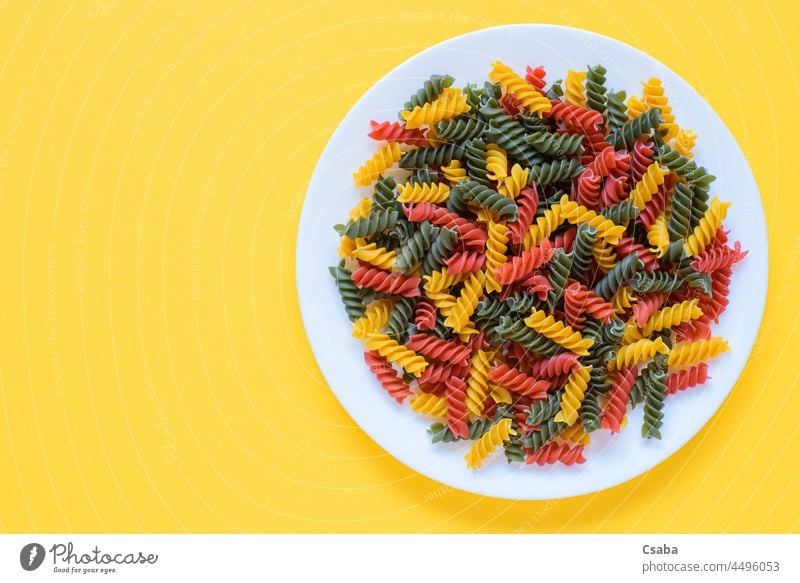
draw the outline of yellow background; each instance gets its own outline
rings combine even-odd
[[[800,84],[795,68],[800,40],[789,28],[800,16],[797,2],[707,2],[631,3],[627,1],[570,2],[568,11],[535,1],[433,3],[409,1],[393,7],[378,2],[44,1],[0,1],[0,311],[0,531],[225,532],[643,532],[800,532],[800,438],[797,345],[800,227],[796,179]],[[404,59],[441,40],[489,25],[518,22],[566,23],[607,34],[653,54],[698,88],[727,123],[752,164],[763,198],[770,235],[770,286],[766,316],[756,348],[737,387],[710,424],[678,454],[645,475],[605,492],[561,501],[515,502],[483,498],[444,487],[395,462],[355,426],[326,387],[304,336],[294,285],[295,236],[305,187],[319,154],[338,121],[367,88]]]

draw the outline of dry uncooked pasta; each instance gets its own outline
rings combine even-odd
[[[434,420],[429,430],[433,442],[472,441],[465,460],[477,470],[502,448],[508,461],[535,465],[584,463],[584,451],[594,431],[622,432],[631,409],[643,407],[642,437],[661,439],[668,400],[709,380],[707,361],[728,350],[728,343],[710,330],[725,309],[733,267],[747,255],[738,242],[730,244],[723,223],[730,205],[710,194],[714,177],[694,160],[695,133],[679,126],[670,107],[667,89],[657,77],[643,81],[640,96],[608,89],[603,66],[567,72],[566,81],[547,84],[545,67],[528,68],[522,76],[500,61],[487,68],[488,82],[457,88],[449,75],[432,75],[399,111],[398,121],[372,121],[367,135],[377,142],[376,152],[353,174],[356,186],[369,189],[371,195],[358,200],[347,222],[334,227],[342,238],[338,253],[342,259],[331,271],[357,338],[365,343],[365,361],[389,397]]]

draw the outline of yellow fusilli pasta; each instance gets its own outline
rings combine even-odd
[[[534,309],[529,317],[524,320],[526,325],[540,334],[578,355],[584,355],[588,354],[588,349],[592,346],[594,342],[592,338],[583,338],[579,332],[575,331],[569,326],[549,315],[543,310],[538,310]]]
[[[407,372],[418,378],[428,365],[428,362],[422,357],[396,341],[385,334],[375,333],[369,333],[366,339],[366,349],[376,351],[388,361],[397,363],[401,367]]]
[[[495,423],[478,439],[473,444],[465,456],[468,468],[475,469],[479,468],[494,450],[508,440],[511,436],[516,435],[516,431],[512,427],[512,420],[505,418]]]
[[[595,243],[592,249],[592,254],[598,266],[604,274],[609,272],[617,263],[617,256],[613,246],[603,239],[598,239]]]
[[[431,292],[426,290],[425,294],[427,298],[431,300],[441,315],[445,317],[449,317],[456,303],[456,298],[446,291]]]
[[[629,367],[643,362],[653,357],[656,353],[665,354],[669,353],[669,348],[664,342],[663,338],[658,337],[654,340],[644,338],[618,348],[617,352],[616,359],[609,362],[609,369],[619,369],[625,367]]]
[[[381,146],[380,150],[376,153],[361,167],[353,174],[353,176],[356,186],[368,186],[380,176],[380,174],[395,164],[400,158],[402,154],[399,145],[395,142],[390,142]]]
[[[366,245],[366,241],[363,239],[352,239],[346,236],[342,236],[340,240],[340,245],[337,251],[338,255],[343,258],[351,256],[356,247],[360,245]]]
[[[687,254],[693,256],[702,252],[707,246],[716,234],[727,214],[727,209],[731,206],[730,203],[723,203],[715,196],[711,201],[710,206],[685,242],[685,250]]]
[[[693,151],[697,135],[692,131],[688,129],[682,129],[677,134],[675,138],[675,148],[681,155],[690,159],[693,158]]]
[[[543,239],[548,238],[564,221],[561,210],[561,205],[556,203],[544,211],[542,215],[536,218],[535,222],[530,226],[529,230],[526,234],[523,242],[523,246],[526,251],[533,247],[539,245]]]
[[[372,199],[369,197],[365,197],[361,199],[358,204],[350,211],[349,216],[350,220],[355,220],[359,218],[364,218],[368,216],[372,208]]]
[[[446,179],[452,184],[455,184],[463,180],[468,179],[467,170],[463,168],[460,161],[454,158],[449,164],[441,166],[441,171]]]
[[[581,107],[586,107],[587,100],[585,86],[586,72],[582,71],[576,71],[569,69],[564,82],[564,101],[573,105]]]
[[[471,204],[467,206],[476,216],[477,222],[487,224],[492,221],[498,220],[497,214],[489,210],[476,205]]]
[[[662,167],[656,162],[652,162],[648,167],[641,179],[629,193],[629,197],[640,210],[644,209],[646,203],[650,201],[660,185],[664,183],[664,177],[666,173]]]
[[[488,227],[488,237],[485,254],[486,258],[485,281],[485,288],[487,292],[499,292],[503,287],[496,279],[495,270],[509,259],[506,254],[509,240],[507,233],[508,228],[505,222],[496,222],[490,221]]]
[[[612,298],[611,302],[618,314],[624,313],[628,309],[632,307],[638,300],[638,296],[636,296],[630,286],[624,285],[619,288]]]
[[[639,97],[635,95],[631,95],[626,102],[628,119],[631,120],[636,118],[646,112],[648,108]]]
[[[693,365],[715,357],[722,353],[730,349],[727,341],[720,337],[711,337],[713,338],[676,344],[671,351],[669,356],[668,365],[672,367],[680,367]]]
[[[516,99],[531,113],[535,113],[541,117],[541,113],[548,112],[552,109],[552,105],[549,99],[541,94],[531,85],[524,79],[519,76],[510,68],[498,60],[494,64],[489,76],[492,81],[499,84],[509,93],[513,93]]]
[[[444,418],[447,414],[447,406],[446,399],[429,393],[419,392],[410,402],[411,407],[415,412]]]
[[[469,322],[471,316],[474,312],[481,297],[483,292],[483,286],[485,277],[483,272],[475,272],[465,281],[460,294],[452,308],[449,315],[445,319],[444,324],[458,333],[462,331]]]
[[[654,77],[643,83],[643,100],[648,109],[657,108],[661,110],[661,116],[662,123],[658,126],[662,130],[666,130],[664,140],[669,140],[676,136],[678,128],[675,122],[675,117],[673,114],[660,79]]]
[[[416,107],[411,111],[404,111],[400,114],[405,121],[407,129],[415,129],[425,125],[432,125],[442,120],[448,119],[469,111],[470,107],[467,103],[467,96],[457,89],[448,87],[444,89],[437,99],[432,102]]]
[[[482,350],[476,350],[471,357],[471,363],[466,383],[466,405],[468,410],[474,415],[479,416],[483,413],[485,400],[489,393],[488,382],[488,375],[490,367],[490,354]]]
[[[511,404],[513,401],[511,394],[508,389],[500,385],[493,383],[489,383],[490,395],[494,402],[500,404]]]
[[[579,366],[571,372],[565,385],[563,394],[561,398],[559,410],[553,421],[565,423],[571,427],[577,420],[580,407],[585,395],[586,388],[590,379],[590,373],[593,366]]]
[[[378,332],[387,324],[394,302],[389,299],[383,299],[375,302],[367,308],[363,316],[353,322],[353,336],[359,339],[365,339],[368,334]]]
[[[590,436],[586,431],[581,423],[575,423],[562,431],[558,436],[561,439],[576,444],[585,445],[589,445],[591,440]]]
[[[670,238],[665,214],[661,213],[651,225],[647,232],[647,236],[648,242],[651,246],[651,251],[661,258],[666,252],[670,243]]]
[[[481,332],[476,328],[474,323],[470,319],[466,324],[461,331],[457,333],[460,342],[465,343],[463,344],[469,343],[471,338],[475,335]]]
[[[505,150],[496,144],[491,143],[486,145],[486,152],[485,156],[486,164],[486,174],[487,178],[496,182],[499,184],[503,182],[508,175],[508,159]]]
[[[429,275],[424,277],[425,282],[424,287],[425,291],[434,293],[446,290],[454,285],[463,281],[468,277],[469,273],[465,272],[450,274],[445,266],[439,270],[435,270]]]
[[[514,199],[519,195],[521,191],[527,184],[529,177],[529,169],[524,169],[518,164],[514,164],[509,174],[498,187],[498,192],[509,198]]]
[[[702,315],[702,311],[699,307],[697,298],[681,302],[661,309],[654,313],[647,321],[642,329],[642,333],[645,337],[650,336],[654,332],[661,331],[698,318]]]
[[[388,251],[383,247],[378,247],[375,242],[367,244],[365,243],[359,244],[352,250],[351,255],[355,258],[373,265],[382,269],[391,269],[394,264],[396,259],[396,255],[394,251]]]
[[[411,183],[409,182],[400,187],[397,199],[399,203],[418,202],[441,203],[447,200],[450,193],[450,189],[449,185],[442,183],[429,184]]]
[[[612,221],[597,213],[575,202],[570,200],[568,195],[564,195],[559,202],[561,209],[561,214],[562,218],[572,224],[577,224],[586,223],[595,228],[597,239],[603,239],[612,244],[616,244],[625,231],[625,227],[621,225],[617,225]]]
[[[625,323],[625,327],[622,340],[622,344],[630,344],[643,338],[644,336],[639,328],[633,318],[631,318]]]

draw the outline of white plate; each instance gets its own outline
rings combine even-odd
[[[367,434],[401,462],[432,479],[478,494],[511,499],[550,499],[590,493],[622,483],[650,469],[687,443],[715,413],[738,379],[754,343],[763,313],[767,286],[767,239],[763,210],[758,190],[746,159],[726,126],[699,94],[675,73],[648,55],[618,41],[579,29],[546,25],[513,25],[477,31],[443,42],[407,60],[374,85],[347,114],[327,144],[311,179],[302,212],[297,243],[297,284],[301,310],[311,346],[321,370],[342,405]],[[478,472],[466,469],[463,456],[469,443],[431,445],[426,429],[433,420],[417,414],[387,397],[362,361],[363,345],[351,336],[351,328],[327,268],[337,263],[338,237],[331,225],[344,220],[349,209],[371,189],[353,187],[352,174],[379,146],[367,137],[370,119],[394,121],[404,102],[432,72],[453,74],[459,87],[471,81],[482,85],[494,61],[500,59],[523,75],[526,65],[545,65],[549,82],[564,76],[568,68],[580,69],[599,63],[608,68],[608,87],[640,95],[640,82],[654,76],[662,78],[680,125],[694,130],[699,136],[695,153],[697,161],[718,177],[711,192],[732,203],[725,225],[750,253],[734,273],[730,305],[713,333],[728,338],[732,350],[710,364],[711,380],[703,386],[668,398],[662,441],[640,439],[641,407],[629,417],[629,426],[615,437],[603,430],[593,433],[585,464],[575,467],[508,465],[501,452]]]

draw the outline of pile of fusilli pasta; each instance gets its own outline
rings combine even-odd
[[[726,306],[732,266],[746,255],[721,226],[730,205],[708,195],[714,177],[691,159],[696,134],[678,126],[660,80],[651,77],[638,97],[607,89],[603,66],[568,72],[565,79],[546,85],[544,68],[528,68],[524,77],[497,61],[483,87],[454,88],[452,76],[434,75],[409,99],[397,122],[373,122],[369,136],[381,143],[380,150],[353,175],[357,186],[374,190],[354,207],[347,223],[334,227],[341,237],[339,265],[331,268],[355,336],[366,343],[365,361],[389,396],[439,420],[429,428],[433,442],[474,441],[466,456],[468,467],[477,468],[501,445],[508,460],[530,464],[583,463],[583,449],[595,430],[621,431],[628,409],[643,405],[642,437],[660,439],[666,397],[707,381],[707,360],[729,349],[725,340],[710,333]]]

